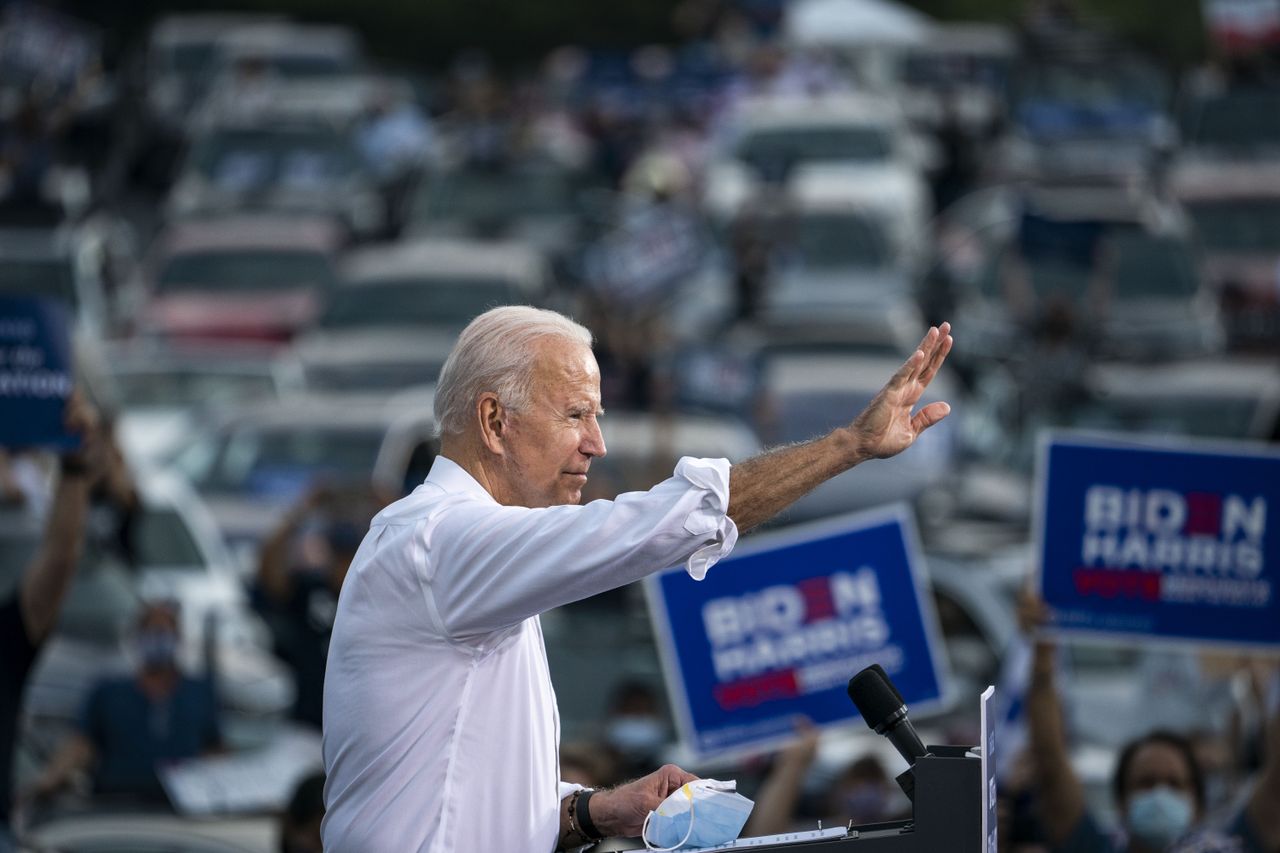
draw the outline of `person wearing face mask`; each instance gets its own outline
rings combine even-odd
[[[636,775],[655,763],[668,740],[668,730],[662,718],[658,696],[651,686],[642,681],[627,680],[616,687],[609,704],[609,716],[604,727],[604,740],[613,749],[626,776]]]
[[[35,799],[47,798],[65,786],[78,772],[89,771],[95,796],[159,803],[168,802],[155,769],[163,763],[196,757],[221,750],[222,740],[217,704],[210,681],[186,676],[178,666],[179,623],[177,605],[166,600],[145,604],[138,618],[133,642],[139,666],[131,676],[103,678],[90,689],[78,730],[57,751],[29,793]]]
[[[1190,841],[1205,809],[1205,786],[1202,772],[1189,739],[1172,731],[1156,730],[1127,744],[1119,755],[1112,782],[1112,796],[1122,823],[1122,837],[1112,838],[1086,809],[1084,789],[1070,761],[1061,704],[1055,683],[1055,645],[1041,638],[1035,644],[1031,676],[1025,700],[1041,822],[1045,837],[1053,853],[1165,853],[1176,843]],[[1027,594],[1021,603],[1020,618],[1026,631],[1044,623],[1046,612],[1043,602]]]

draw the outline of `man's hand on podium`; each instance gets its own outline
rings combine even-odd
[[[630,837],[639,836],[646,816],[655,809],[672,793],[685,784],[699,778],[672,764],[667,764],[650,774],[617,787],[597,792],[590,800],[591,819],[598,829],[607,836]]]

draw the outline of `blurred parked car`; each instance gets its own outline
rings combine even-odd
[[[286,401],[251,404],[220,414],[173,457],[172,466],[187,478],[206,501],[244,571],[256,568],[256,545],[276,524],[285,511],[313,486],[376,489],[390,500],[409,492],[424,479],[438,451],[430,389],[412,389],[391,397],[376,394],[302,395]]]
[[[51,818],[32,829],[28,837],[38,850],[50,853],[206,853],[276,853],[279,849],[279,819],[273,816],[223,816],[216,820],[187,818],[157,813],[123,813],[117,808],[85,814],[68,814]]]
[[[299,217],[243,215],[218,219],[184,221],[172,225],[157,238],[145,270],[146,281],[138,289],[147,302],[139,324],[141,334],[169,339],[248,339],[282,343],[315,320],[325,295],[333,285],[335,257],[346,235],[331,220]]]
[[[472,318],[495,306],[515,304],[541,305],[547,295],[547,274],[541,255],[523,243],[505,242],[484,243],[470,240],[423,238],[360,248],[346,255],[340,267],[340,276],[312,330],[298,339],[294,348],[309,388],[331,391],[365,391],[400,389],[434,382],[458,334]]]
[[[435,382],[456,341],[456,334],[452,331],[402,329],[371,327],[347,332],[328,332],[317,330],[298,339],[285,358],[299,366],[303,383],[310,392],[356,392],[395,391]]]
[[[252,117],[230,121],[202,130],[196,137],[165,205],[171,217],[188,217],[198,214],[224,214],[256,210],[334,216],[356,236],[375,237],[387,227],[387,214],[375,177],[362,158],[352,132],[318,120],[291,120],[255,113]]]
[[[151,29],[145,54],[138,70],[151,131],[167,143],[176,145],[186,134],[192,110],[202,102],[221,62],[222,39],[229,31],[274,20],[273,15],[213,13],[168,15],[156,22]]]
[[[363,48],[358,34],[351,27],[323,24],[301,24],[280,20],[273,20],[235,28],[224,33],[218,54],[219,64],[214,74],[234,73],[245,68],[260,69],[265,76],[289,79],[351,75],[362,71],[364,65]]]
[[[952,123],[969,135],[980,137],[998,126],[1007,116],[1009,89],[1017,56],[1017,46],[1013,33],[999,25],[964,22],[935,25],[924,43],[908,48],[901,69],[901,83],[904,88],[904,109],[911,121],[935,132]]]
[[[901,360],[854,353],[791,349],[766,353],[762,374],[763,405],[756,428],[768,446],[810,440],[848,422],[860,412],[901,364]],[[780,521],[797,522],[895,502],[929,498],[930,491],[944,482],[953,469],[956,450],[953,421],[946,419],[919,437],[911,452],[891,459],[871,461],[822,485],[793,505]],[[921,406],[936,400],[958,401],[958,386],[945,369],[934,378],[921,401]]]
[[[1280,156],[1273,153],[1266,157],[1220,159],[1191,155],[1176,162],[1169,180],[1172,193],[1187,206],[1204,252],[1206,276],[1214,294],[1220,299],[1232,348],[1276,350],[1280,339],[1280,175]]]
[[[109,294],[103,278],[105,250],[102,240],[90,230],[65,226],[53,229],[0,228],[0,294],[46,296],[62,300],[68,309],[70,328],[78,343],[103,340],[111,333],[113,318]]]
[[[921,171],[927,158],[920,140],[910,134],[904,120],[892,103],[870,97],[840,96],[769,98],[745,101],[728,126],[720,143],[720,154],[708,170],[705,191],[707,209],[721,217],[729,217],[768,184],[784,185],[792,195],[804,199],[842,201],[889,213],[894,247],[905,250],[917,243],[929,213],[929,199]]]
[[[1011,148],[994,164],[1001,174],[1022,177],[1049,184],[1150,187],[1158,163],[1177,143],[1176,127],[1169,112],[1170,82],[1160,68],[1137,56],[1095,51],[1099,55],[1082,57],[1035,57],[1017,74],[1014,115],[1017,130]]]
[[[564,256],[573,246],[580,228],[582,181],[574,172],[552,163],[530,163],[499,169],[486,170],[461,168],[428,175],[410,201],[404,224],[408,233],[417,236],[505,239],[526,242],[552,257]]]
[[[101,376],[91,381],[115,415],[115,434],[128,460],[155,463],[168,457],[210,413],[253,400],[277,400],[300,390],[304,381],[300,365],[287,352],[279,355],[277,348],[242,342],[220,345],[191,344],[176,346],[138,340],[114,343],[105,348],[103,364],[87,368]]]

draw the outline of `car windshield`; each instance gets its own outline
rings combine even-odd
[[[870,400],[870,396],[862,392],[834,390],[794,391],[780,389],[774,395],[773,429],[765,437],[769,443],[788,443],[808,440],[823,435],[848,420],[847,413],[861,411]]]
[[[206,42],[192,42],[176,44],[162,51],[160,65],[185,78],[192,78],[205,73],[211,69],[218,54],[217,42],[211,40]]]
[[[1242,439],[1249,438],[1255,419],[1258,404],[1255,400],[1226,397],[1153,397],[1139,394],[1131,397],[1115,397],[1083,404],[1073,409],[1067,426],[1085,429],[1195,437]]]
[[[1264,252],[1274,254],[1277,250],[1277,236],[1280,232],[1280,198],[1270,199],[1195,202],[1189,208],[1203,244],[1211,250],[1222,252]]]
[[[1121,299],[1168,296],[1188,297],[1196,291],[1198,284],[1195,260],[1189,247],[1185,242],[1175,239],[1133,234],[1116,238],[1110,243],[1114,254],[1113,281],[1116,295]]]
[[[304,286],[323,288],[331,283],[333,274],[326,255],[315,251],[260,249],[196,251],[176,255],[168,261],[158,277],[157,291],[164,294],[212,290],[237,293],[286,291]]]
[[[332,186],[334,182],[351,176],[359,170],[359,158],[349,141],[336,131],[319,128],[291,129],[255,129],[220,130],[197,142],[192,158],[192,165],[195,171],[224,190],[236,192],[277,187],[288,189],[324,189]]]
[[[258,399],[269,399],[278,396],[275,382],[271,373],[260,371],[236,371],[225,368],[220,369],[212,358],[208,367],[203,368],[156,365],[152,368],[131,369],[126,372],[117,372],[113,377],[114,389],[120,404],[126,409],[155,407],[168,408],[232,403]]]
[[[435,382],[443,365],[443,359],[433,360],[375,361],[371,362],[357,361],[310,366],[305,367],[305,381],[308,388],[331,392],[354,391],[396,390]]]
[[[865,217],[854,214],[810,214],[802,217],[796,228],[794,250],[804,266],[817,269],[864,268],[879,268],[888,261],[884,234],[877,223]]]
[[[339,55],[300,54],[296,55],[279,55],[268,58],[266,64],[270,72],[280,77],[296,79],[312,77],[337,76],[351,74],[358,70],[355,64],[349,58]]]
[[[518,288],[510,282],[499,279],[406,278],[402,279],[389,279],[336,289],[332,294],[320,321],[320,326],[337,329],[376,326],[440,326],[452,328],[465,326],[472,318],[495,306],[520,304],[526,301]]]
[[[383,430],[372,428],[351,428],[300,424],[293,427],[245,427],[189,445],[175,460],[175,464],[201,491],[284,498],[298,495],[317,479],[340,483],[367,479],[373,470],[383,437]]]
[[[201,552],[184,520],[176,510],[148,508],[139,516],[133,529],[133,544],[140,568],[173,568],[203,571],[206,567]]]
[[[1242,91],[1223,94],[1194,103],[1182,116],[1182,136],[1189,145],[1197,147],[1244,149],[1267,148],[1280,145],[1280,96],[1273,92],[1261,91]]]
[[[891,137],[884,128],[865,126],[836,126],[760,130],[752,132],[738,144],[737,156],[767,176],[781,176],[797,164],[819,161],[844,161],[877,162],[888,159],[892,151]]]
[[[480,172],[459,172],[447,174],[426,182],[415,201],[413,218],[417,220],[446,220],[459,219],[474,222],[571,215],[573,211],[572,181],[564,173],[549,171]]]
[[[54,258],[29,259],[25,258],[0,257],[0,293],[17,294],[46,295],[61,299],[74,306],[76,302],[72,265],[68,259]]]

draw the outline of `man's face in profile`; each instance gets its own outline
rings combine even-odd
[[[588,346],[557,338],[547,338],[538,345],[528,409],[510,416],[506,438],[507,479],[516,505],[539,507],[580,503],[592,459],[605,455],[606,450],[598,421],[600,414],[600,373],[595,359]]]

